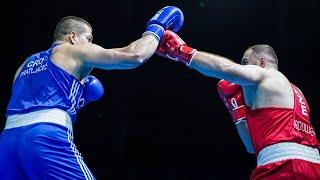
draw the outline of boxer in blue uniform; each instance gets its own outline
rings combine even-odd
[[[72,16],[65,17],[57,24],[54,34],[54,44],[48,49],[32,55],[21,65],[15,74],[12,93],[7,109],[7,119],[5,127],[1,134],[0,145],[0,179],[5,180],[20,179],[95,179],[91,172],[84,162],[73,141],[72,127],[76,120],[76,115],[78,111],[91,101],[98,100],[103,94],[103,87],[99,80],[89,74],[94,67],[107,70],[112,69],[129,69],[137,67],[149,59],[155,51],[166,29],[177,31],[183,26],[183,15],[181,10],[173,6],[166,6],[148,21],[146,29],[141,38],[122,48],[106,49],[92,43],[92,29],[89,23],[83,19]]]

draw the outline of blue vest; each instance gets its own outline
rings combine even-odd
[[[83,96],[84,86],[76,78],[54,64],[50,59],[52,49],[58,44],[51,46],[48,50],[34,54],[27,58],[25,65],[23,66],[14,83],[11,97],[7,109],[6,115],[8,116],[16,114],[21,114],[44,109],[58,108],[67,112],[70,116],[74,124],[76,118],[76,114],[85,104],[85,99]]]

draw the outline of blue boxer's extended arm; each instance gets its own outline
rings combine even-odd
[[[146,29],[142,36],[144,36],[126,46],[121,48],[106,49],[102,47],[95,44],[89,43],[82,43],[71,46],[66,47],[66,51],[68,55],[72,55],[71,58],[74,58],[77,63],[78,61],[80,65],[86,66],[86,68],[93,67],[109,70],[112,69],[130,69],[135,68],[141,65],[149,59],[154,53],[159,43],[159,41],[162,37],[166,29],[171,29],[174,31],[178,31],[182,27],[183,23],[183,15],[182,11],[178,8],[173,6],[166,6],[159,11],[148,21]]]

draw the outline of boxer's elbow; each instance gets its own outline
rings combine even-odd
[[[131,55],[130,62],[128,64],[131,68],[135,68],[138,67],[144,63],[148,60],[148,57],[142,54],[136,53],[132,54]]]
[[[126,55],[121,58],[119,58],[119,60],[116,64],[116,69],[133,69],[138,67],[144,63],[147,59],[147,57],[141,54],[135,53],[126,53]]]

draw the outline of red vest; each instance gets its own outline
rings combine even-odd
[[[294,93],[294,108],[285,108],[273,107],[263,108],[252,110],[248,109],[247,116],[247,121],[251,137],[252,142],[255,150],[256,156],[263,148],[276,143],[283,142],[294,142],[311,147],[320,148],[320,144],[317,140],[315,132],[310,122],[309,114],[310,110],[306,100],[303,94],[297,87],[292,84],[292,88]]]

